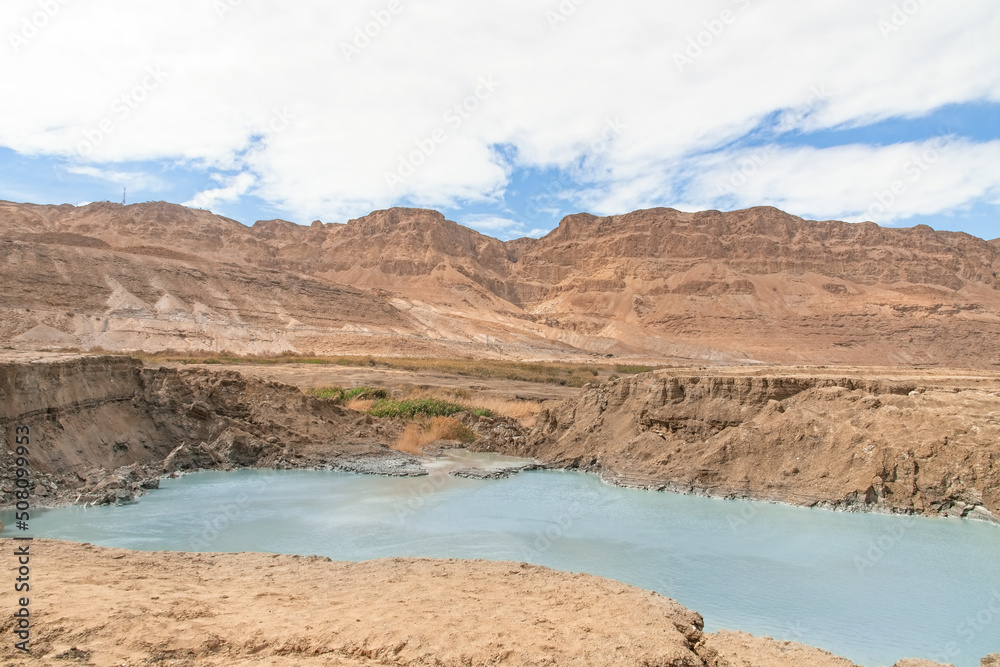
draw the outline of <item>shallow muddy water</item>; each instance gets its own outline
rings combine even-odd
[[[340,561],[396,556],[452,557],[527,561],[558,569],[606,576],[667,595],[704,615],[707,630],[736,629],[814,645],[870,666],[889,664],[902,657],[921,657],[972,667],[987,653],[1000,651],[1000,527],[970,521],[840,513],[767,504],[712,499],[613,487],[588,474],[535,470],[498,480],[465,480],[447,475],[447,469],[472,464],[505,465],[503,458],[457,453],[433,465],[429,478],[390,478],[321,471],[271,471],[203,472],[168,480],[136,504],[121,507],[65,508],[34,513],[32,535],[144,550],[255,551],[324,555]]]

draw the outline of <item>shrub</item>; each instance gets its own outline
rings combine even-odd
[[[615,373],[622,374],[636,374],[654,371],[653,367],[642,365],[617,365],[615,368]]]
[[[438,416],[425,422],[411,424],[406,428],[393,445],[394,449],[417,455],[422,454],[427,445],[440,440],[456,440],[467,444],[475,440],[475,434],[457,420],[451,417],[442,417]]]
[[[356,400],[359,401],[374,401],[388,398],[388,393],[385,389],[362,386],[349,388],[335,386],[330,387],[321,387],[308,390],[308,394],[331,401],[338,405],[346,404]]]
[[[412,398],[401,400],[384,399],[376,400],[369,412],[374,417],[399,417],[411,419],[419,416],[426,417],[447,417],[470,409],[464,406],[434,398]],[[491,412],[484,408],[470,410],[478,416],[492,416]]]

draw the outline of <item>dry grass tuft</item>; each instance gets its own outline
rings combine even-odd
[[[359,367],[379,367],[411,371],[426,371],[477,378],[517,380],[579,387],[586,383],[606,378],[611,373],[625,374],[651,370],[648,366],[594,364],[563,362],[525,362],[509,360],[454,359],[298,354],[240,355],[226,351],[219,352],[197,351],[186,352],[164,351],[155,353],[133,352],[127,353],[148,363],[174,362],[184,364],[300,364],[337,365]]]
[[[414,423],[407,426],[392,447],[397,450],[416,455],[422,454],[427,445],[440,440],[454,440],[467,443],[472,442],[475,438],[475,434],[453,417],[434,417],[424,422]]]
[[[348,409],[366,413],[370,412],[376,401],[373,399],[355,399],[348,402],[345,406]]]

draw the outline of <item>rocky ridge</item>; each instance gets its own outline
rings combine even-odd
[[[543,238],[501,242],[450,221],[436,211],[396,208],[342,223],[295,224],[275,219],[248,226],[209,213],[164,203],[43,206],[0,202],[0,242],[8,285],[0,294],[0,338],[22,349],[70,347],[122,350],[222,350],[246,353],[372,351],[391,353],[585,359],[593,355],[724,363],[936,364],[957,367],[996,368],[1000,363],[1000,245],[960,233],[939,232],[923,226],[900,230],[832,221],[807,221],[771,208],[689,213],[663,208],[605,217],[574,214]]]

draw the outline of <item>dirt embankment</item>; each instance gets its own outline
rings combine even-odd
[[[661,595],[591,575],[562,573],[529,564],[470,560],[387,559],[355,563],[333,562],[326,558],[263,554],[203,554],[139,552],[49,540],[36,540],[29,545],[39,586],[33,586],[30,605],[32,658],[24,655],[9,640],[0,645],[0,660],[13,667],[46,664],[213,666],[384,665],[655,665],[685,667],[854,667],[853,663],[815,648],[732,632],[704,633],[702,616]],[[12,638],[16,619],[7,614],[0,622],[0,633]]]
[[[102,503],[127,502],[157,484],[163,474],[186,469],[251,466],[279,468],[329,466],[396,474],[420,474],[418,462],[388,448],[403,428],[397,420],[375,419],[303,393],[295,386],[244,376],[232,371],[217,372],[204,369],[143,368],[141,361],[124,357],[38,354],[9,354],[0,359],[0,436],[7,445],[0,450],[0,506],[12,503],[15,455],[10,449],[16,426],[28,426],[31,434],[30,456],[34,503],[55,504],[68,501]]]
[[[873,380],[838,369],[781,373],[780,369],[733,369],[729,371],[661,371],[586,387],[581,396],[539,414],[537,425],[523,445],[503,448],[503,453],[535,457],[558,466],[593,471],[618,484],[850,509],[964,516],[997,521],[1000,516],[1000,378],[993,376],[934,376],[894,372]]]
[[[848,509],[943,514],[993,520],[1000,516],[1000,376],[957,371],[948,375],[928,372],[868,369],[734,368],[726,370],[669,370],[586,386],[579,395],[542,411],[530,432],[511,419],[465,418],[479,438],[472,448],[535,458],[548,465],[592,471],[617,484]],[[14,427],[25,424],[32,432],[33,498],[41,504],[126,502],[156,486],[161,475],[184,469],[254,466],[284,468],[325,466],[389,474],[422,474],[419,461],[389,448],[405,426],[399,420],[373,418],[303,393],[298,387],[225,369],[145,367],[137,360],[122,357],[11,353],[0,359],[0,435],[9,445]],[[0,451],[0,507],[13,501],[14,455],[7,446]]]

